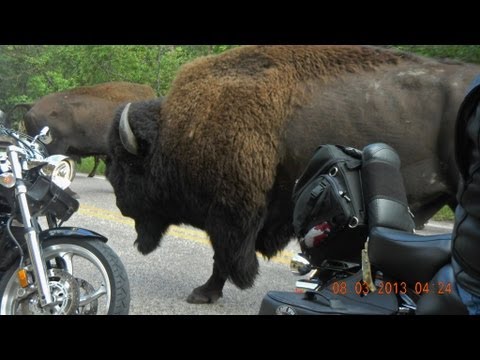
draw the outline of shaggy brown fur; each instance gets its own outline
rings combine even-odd
[[[133,102],[128,115],[130,124],[139,146],[139,156],[128,153],[119,140],[118,127],[120,116],[118,112],[110,134],[110,152],[107,176],[115,190],[118,205],[123,214],[135,219],[138,249],[145,254],[154,250],[170,224],[186,223],[206,230],[210,236],[215,254],[214,270],[210,279],[189,296],[190,302],[212,302],[220,296],[225,280],[229,277],[240,289],[252,286],[258,270],[255,248],[269,258],[285,246],[293,234],[291,223],[291,192],[294,183],[317,145],[324,143],[336,143],[361,147],[373,142],[384,141],[399,149],[400,156],[406,158],[404,174],[411,199],[415,205],[414,212],[432,203],[436,209],[455,193],[447,185],[449,181],[456,186],[455,177],[447,179],[451,142],[446,138],[453,128],[456,106],[463,95],[461,89],[479,67],[447,65],[423,58],[385,49],[361,46],[246,46],[215,56],[202,58],[184,66],[179,72],[164,102]]]
[[[175,151],[170,156],[179,157],[179,165],[185,168],[199,186],[212,188],[212,180],[216,183],[212,189],[215,193],[231,195],[220,200],[226,202],[240,199],[253,207],[265,206],[265,194],[272,189],[282,149],[279,145],[285,130],[285,123],[295,109],[308,102],[309,93],[304,84],[315,79],[327,83],[346,73],[357,73],[372,71],[381,65],[396,65],[406,58],[405,54],[368,47],[352,46],[248,46],[235,49],[218,56],[201,58],[183,67],[175,80],[165,103],[163,117],[166,121],[162,134],[163,147]],[[238,197],[231,193],[232,188],[239,192]],[[245,192],[246,187],[252,191]]]

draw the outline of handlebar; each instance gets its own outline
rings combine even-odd
[[[45,131],[45,127],[41,132],[40,135],[33,138],[27,135],[4,126],[0,124],[0,136],[4,136],[4,142],[6,137],[14,140],[12,145],[15,145],[22,149],[26,156],[28,160],[40,160],[45,158],[49,155],[45,147],[41,142],[37,140],[42,134],[48,132],[48,127]]]

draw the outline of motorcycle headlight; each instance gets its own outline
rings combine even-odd
[[[41,174],[51,179],[51,181],[64,190],[69,186],[73,180],[75,176],[75,164],[73,160],[63,155],[52,155],[44,160],[48,164],[43,165],[40,171]]]

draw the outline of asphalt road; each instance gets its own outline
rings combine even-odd
[[[279,256],[267,262],[260,257],[260,273],[253,288],[241,291],[228,282],[223,291],[224,296],[216,304],[198,305],[188,304],[185,300],[192,289],[204,283],[210,276],[213,263],[213,252],[205,233],[191,227],[171,227],[158,249],[145,257],[139,253],[133,245],[136,235],[132,220],[122,216],[115,204],[115,196],[109,182],[102,178],[87,178],[82,174],[78,174],[71,188],[80,195],[80,210],[64,225],[82,227],[96,231],[108,237],[108,243],[120,257],[126,268],[130,280],[131,296],[130,315],[169,314],[197,315],[202,314],[257,314],[263,297],[268,290],[292,291],[297,278],[291,274],[288,267],[289,259],[298,249],[294,242]],[[423,233],[448,232],[448,223],[446,228],[442,225],[426,228]]]

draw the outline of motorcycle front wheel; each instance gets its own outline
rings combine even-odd
[[[68,238],[55,238],[42,242],[43,255],[46,265],[50,288],[54,301],[52,306],[48,307],[40,306],[39,294],[33,286],[22,288],[17,277],[18,263],[14,264],[9,270],[5,272],[0,282],[0,315],[48,315],[52,314],[73,315],[125,315],[129,313],[130,295],[129,283],[126,271],[120,259],[110,247],[98,240],[79,240]]]

